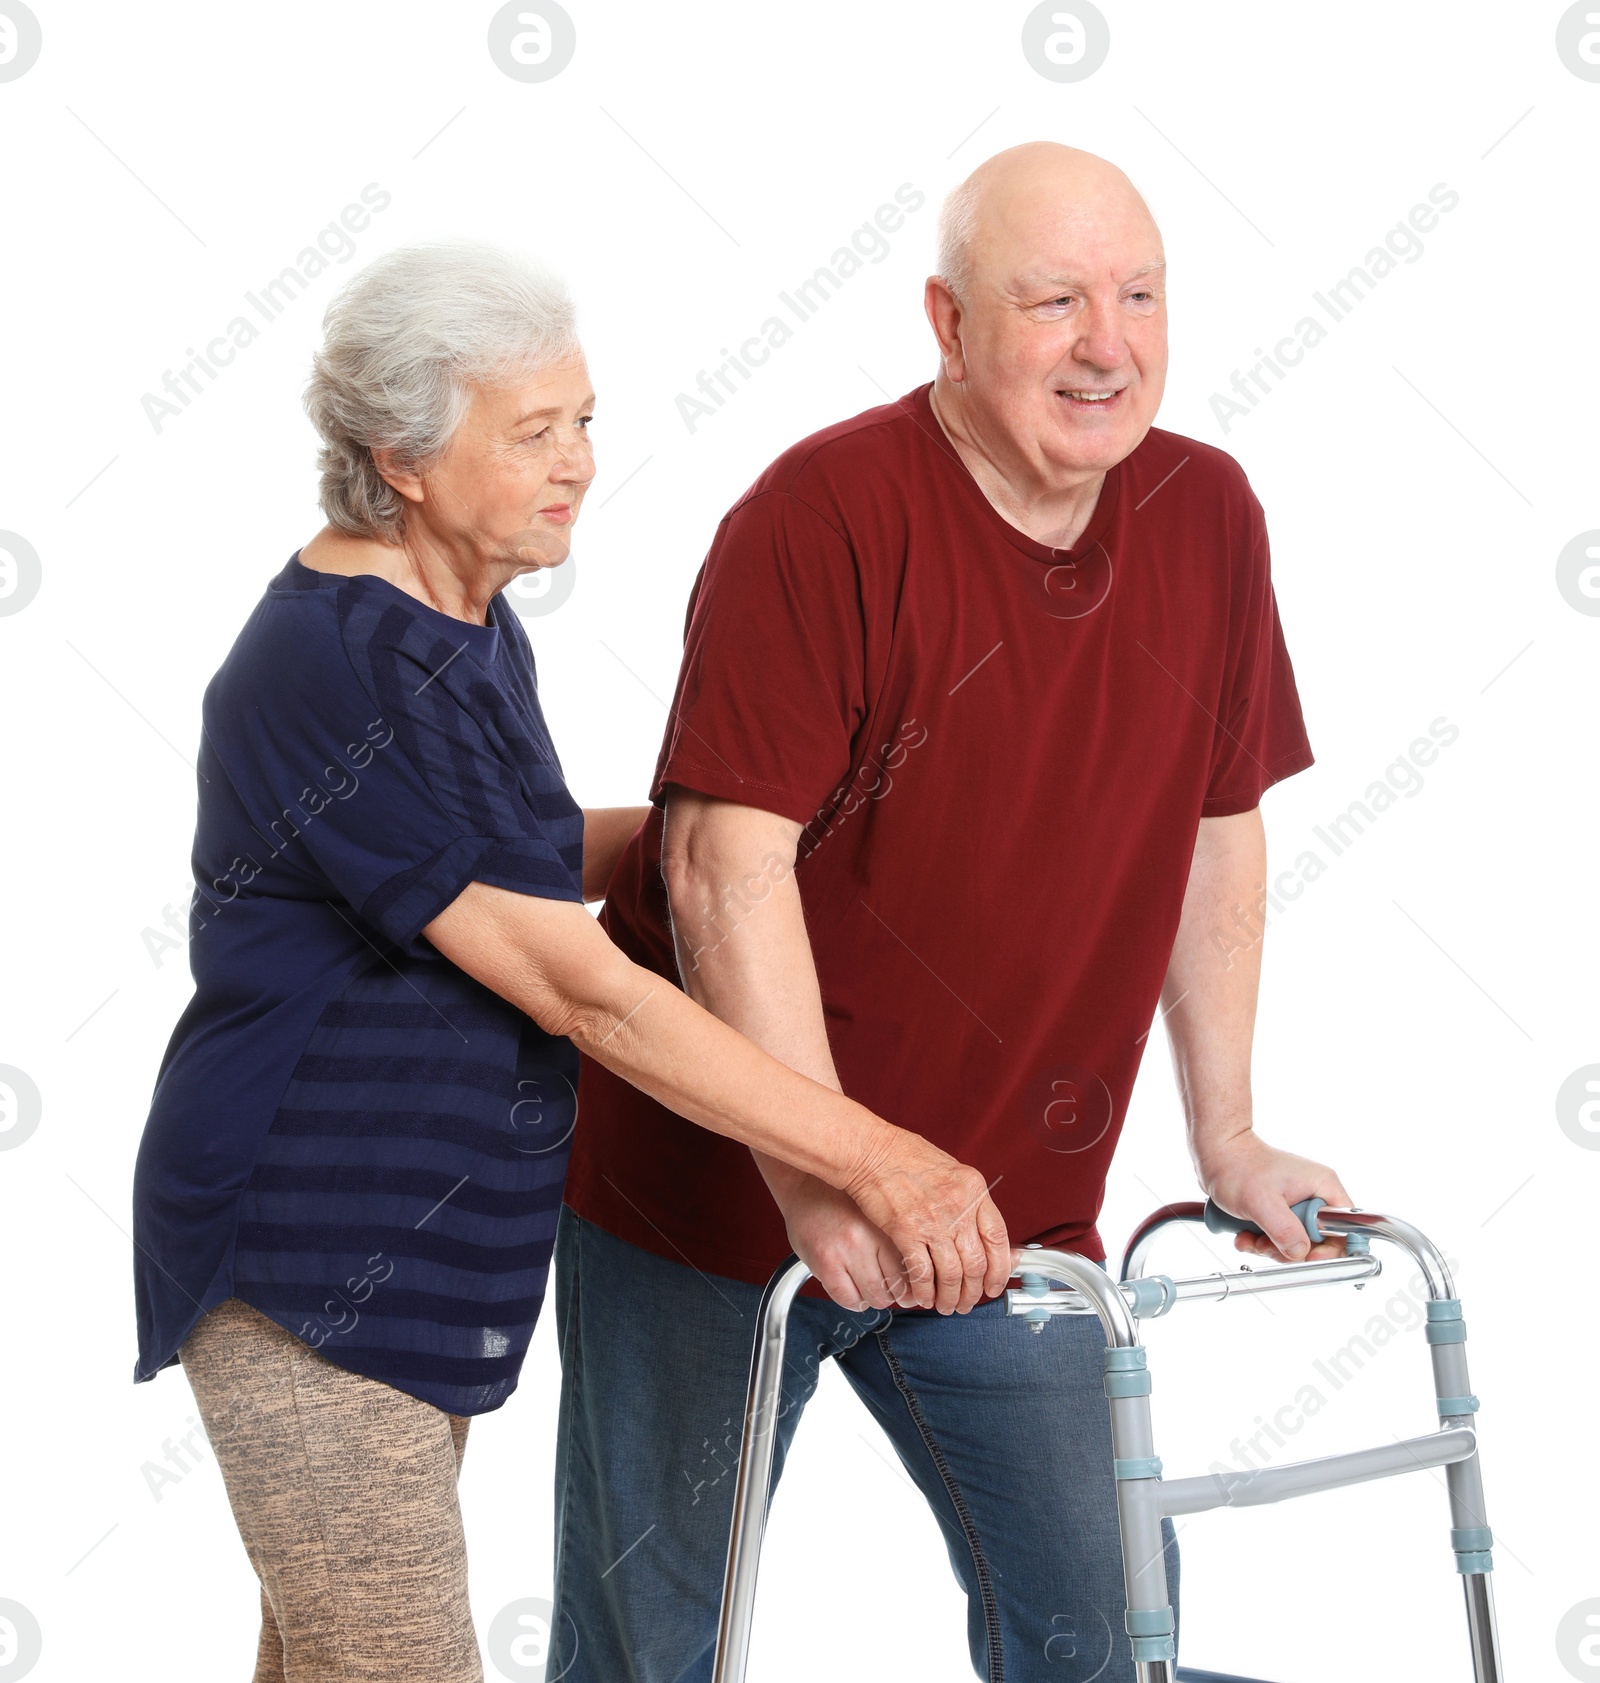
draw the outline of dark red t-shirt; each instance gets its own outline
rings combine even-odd
[[[675,784],[804,822],[797,874],[837,1071],[846,1093],[981,1170],[1016,1242],[1037,1239],[1101,1256],[1094,1220],[1173,944],[1200,817],[1250,811],[1269,785],[1313,762],[1272,594],[1264,517],[1239,465],[1218,449],[1156,429],[1107,477],[1090,523],[1071,551],[1054,551],[1013,528],[988,502],[938,426],[925,388],[805,439],[776,459],[722,521],[691,599],[685,655],[652,796]],[[789,1250],[782,1220],[746,1148],[686,1122],[586,1058],[566,1199],[581,1216],[641,1247],[712,1273],[761,1282]],[[639,963],[677,980],[659,856],[660,806],[618,865],[603,918],[612,939]],[[732,939],[742,912],[736,899],[719,920]],[[760,880],[733,886],[747,903],[762,893]]]

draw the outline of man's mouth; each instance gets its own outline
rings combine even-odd
[[[1058,396],[1077,406],[1100,409],[1114,407],[1126,388],[1119,388],[1114,390],[1097,390],[1093,389],[1073,390],[1064,389],[1057,392]]]

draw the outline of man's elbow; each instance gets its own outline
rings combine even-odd
[[[683,959],[722,940],[793,874],[801,826],[782,816],[685,791],[669,794],[662,850],[662,873]]]

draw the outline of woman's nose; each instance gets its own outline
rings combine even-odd
[[[596,472],[592,445],[585,435],[576,434],[563,441],[550,475],[551,479],[566,483],[586,484],[594,478]]]

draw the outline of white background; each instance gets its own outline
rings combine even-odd
[[[268,578],[319,523],[302,388],[322,309],[338,284],[387,246],[455,232],[527,247],[567,274],[597,385],[599,478],[576,536],[577,590],[559,612],[531,622],[548,716],[581,802],[642,800],[674,677],[685,597],[720,512],[783,445],[929,378],[933,351],[920,306],[939,197],[988,154],[1024,139],[1055,137],[1111,156],[1144,188],[1168,239],[1174,362],[1161,424],[1233,451],[1268,509],[1280,603],[1318,763],[1267,797],[1274,870],[1285,868],[1439,717],[1460,736],[1269,931],[1257,1060],[1258,1124],[1270,1139],[1334,1161],[1361,1203],[1413,1219],[1453,1257],[1467,1308],[1509,1676],[1558,1678],[1557,1621],[1600,1588],[1592,1245],[1600,1156],[1557,1126],[1558,1086],[1600,1056],[1595,977],[1596,661],[1600,624],[1557,592],[1557,552],[1600,521],[1594,458],[1597,84],[1569,72],[1554,49],[1560,6],[1103,2],[1112,48],[1099,72],[1073,85],[1044,80],[1021,53],[1024,4],[662,5],[572,0],[577,56],[548,83],[512,81],[487,53],[488,4],[35,4],[44,51],[28,74],[0,85],[0,521],[42,557],[38,598],[0,623],[6,802],[1,1058],[38,1084],[43,1122],[0,1160],[5,1372],[0,1594],[29,1608],[44,1634],[38,1679],[245,1677],[257,1595],[211,1458],[154,1497],[141,1470],[194,1413],[181,1375],[136,1388],[127,1229],[130,1171],[158,1059],[190,988],[181,950],[154,962],[143,934],[186,897],[200,694]],[[1201,1516],[1184,1528],[1185,1661],[1294,1682],[1469,1675],[1441,1481],[1425,1474],[1272,1510]],[[830,1376],[810,1412],[773,1515],[751,1677],[967,1678],[963,1611],[936,1528],[846,1387]],[[1403,1289],[1399,1263],[1377,1287],[1189,1310],[1150,1327],[1159,1448],[1171,1472],[1204,1471]],[[480,1631],[512,1599],[548,1595],[555,1358],[548,1318],[511,1404],[475,1425],[463,1483]],[[337,264],[158,434],[139,403],[372,181],[393,199]],[[674,402],[906,182],[928,202],[736,397],[690,433]],[[1441,181],[1461,201],[1284,382],[1225,434],[1209,402]],[[1425,1346],[1414,1328],[1385,1345],[1276,1458],[1329,1451],[1432,1426]],[[1112,1247],[1150,1206],[1194,1193],[1163,1048],[1154,1046],[1134,1101],[1103,1221]],[[1165,1254],[1174,1272],[1201,1264],[1200,1241],[1180,1233]],[[1087,1650],[1048,1673],[1088,1678]]]

